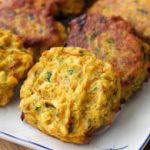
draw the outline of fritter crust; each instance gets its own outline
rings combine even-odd
[[[73,20],[70,24],[70,28],[67,46],[76,46],[88,49],[96,54],[98,58],[110,62],[113,66],[119,78],[121,78],[122,92],[122,100],[128,100],[131,95],[140,88],[143,82],[148,76],[148,68],[150,67],[149,62],[149,56],[146,54],[149,50],[149,46],[135,36],[130,25],[119,17],[107,18],[98,14],[90,14],[88,15],[84,15]]]
[[[55,15],[58,11],[58,9],[56,5],[56,0],[18,0],[20,1],[16,0],[0,0],[0,8],[3,8],[8,7],[12,9],[19,9],[24,10],[22,9],[28,8],[33,9],[45,15],[51,15],[51,16]]]
[[[4,105],[8,104],[13,94],[13,91],[15,87],[18,83],[26,74],[27,70],[31,67],[32,63],[32,56],[27,49],[24,48],[21,41],[20,40],[17,36],[12,34],[10,31],[0,28],[0,106],[4,106]]]
[[[33,8],[27,7],[29,6],[24,6],[24,7],[16,9],[13,9],[9,7],[5,7],[1,9],[0,10],[0,27],[2,27],[8,29],[9,29],[16,34],[20,36],[23,40],[25,46],[28,47],[35,47],[35,46],[39,48],[41,47],[43,49],[47,49],[54,46],[59,46],[63,43],[66,38],[66,34],[64,26],[60,23],[58,22],[52,17],[45,16],[43,12],[42,14],[41,11],[38,11]]]
[[[26,80],[21,88],[21,100],[20,107],[23,113],[22,118],[30,124],[35,127],[47,134],[55,137],[63,141],[67,142],[71,142],[75,143],[82,144],[88,143],[92,136],[95,131],[101,127],[111,124],[114,115],[120,108],[120,82],[117,78],[110,64],[97,59],[95,55],[88,51],[80,48],[69,47],[67,48],[63,48],[53,48],[49,51],[45,51],[39,61],[30,71]]]
[[[43,10],[42,11],[43,13],[47,15],[55,16],[57,15],[61,16],[65,16],[76,15],[81,13],[83,9],[85,4],[84,0],[35,0],[20,0],[22,1],[14,0],[10,0],[4,1],[6,0],[0,0],[0,8],[3,7],[8,6],[12,8],[19,8],[19,9],[23,7],[30,7],[35,9],[39,11]]]
[[[150,27],[149,29],[150,23],[150,0],[100,0],[96,2],[95,3],[88,12],[93,13],[99,13],[105,16],[120,16],[124,18],[126,20],[131,23],[134,28],[135,28],[138,35],[147,40],[150,42]]]

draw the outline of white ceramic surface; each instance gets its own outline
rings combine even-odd
[[[16,92],[16,96],[13,98],[13,102],[8,105],[8,106],[4,108],[0,108],[0,138],[2,138],[28,147],[37,150],[94,150],[142,150],[150,138],[150,81],[149,83],[145,83],[143,88],[122,108],[121,112],[110,128],[109,128],[104,132],[100,134],[94,136],[94,137],[90,144],[86,145],[79,145],[64,143],[54,138],[48,136],[33,128],[20,120],[21,111],[18,109],[19,99],[17,95],[20,92]]]

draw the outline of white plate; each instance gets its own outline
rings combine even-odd
[[[28,147],[37,150],[142,150],[147,143],[150,138],[150,83],[145,83],[143,88],[134,97],[134,98],[123,107],[121,112],[110,128],[104,132],[99,135],[95,135],[95,136],[89,145],[79,145],[64,143],[54,138],[48,136],[33,128],[25,123],[21,121],[20,116],[21,112],[18,108],[18,102],[19,104],[18,96],[14,97],[14,102],[8,106],[4,108],[0,108],[0,138],[2,138]]]

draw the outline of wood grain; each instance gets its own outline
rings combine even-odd
[[[0,140],[0,150],[31,150],[31,149],[20,146],[19,145],[8,142],[1,139]]]

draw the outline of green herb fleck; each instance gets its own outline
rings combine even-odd
[[[74,127],[73,123],[70,123],[69,128],[69,133],[73,132],[74,128]]]
[[[98,87],[92,87],[94,88],[90,89],[89,94],[92,94],[98,90]]]
[[[38,29],[39,33],[43,33],[44,30],[41,28]]]
[[[57,110],[55,113],[56,118],[57,117],[59,117],[59,114]]]
[[[34,72],[34,77],[38,76],[37,75],[37,71]]]
[[[35,106],[35,109],[36,111],[40,109],[40,106]]]
[[[49,70],[46,74],[46,78],[49,83],[52,75],[52,72],[49,72]]]
[[[106,115],[105,116],[100,118],[100,125],[103,126],[105,121]]]
[[[108,38],[107,41],[108,43],[113,44],[114,43],[114,39],[110,38]]]
[[[95,92],[98,88],[99,87],[94,87],[91,92]]]
[[[3,47],[4,46],[0,45],[0,49],[3,49]]]
[[[98,54],[100,52],[100,48],[97,48],[95,49]]]
[[[140,8],[142,9],[138,8],[137,11],[144,15],[147,15],[148,13],[148,11],[144,9]]]
[[[108,6],[104,6],[103,9],[112,9],[112,6],[110,5],[106,5]]]
[[[92,41],[99,35],[97,34],[99,33],[95,32],[91,35],[90,40]]]
[[[92,120],[90,119],[87,120],[88,129],[88,133],[91,133],[93,130],[92,124]]]
[[[68,80],[68,76],[66,74],[64,77],[64,80]]]
[[[68,72],[69,75],[72,75],[74,71],[71,69],[69,69]]]
[[[89,118],[87,124],[88,122],[88,129],[90,129],[92,124],[91,118],[90,120]]]

